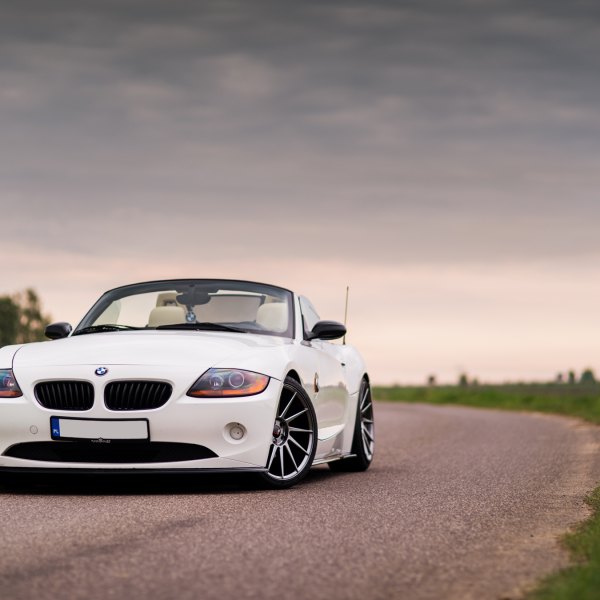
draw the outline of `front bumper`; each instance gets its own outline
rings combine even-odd
[[[22,370],[16,375],[24,395],[18,398],[0,400],[0,470],[69,470],[80,472],[107,471],[188,471],[192,470],[215,471],[229,471],[264,470],[271,441],[273,424],[281,389],[281,382],[272,378],[265,391],[259,395],[239,398],[222,398],[200,399],[186,396],[187,391],[197,376],[190,377],[188,370],[169,368],[168,377],[157,376],[157,367],[117,365],[110,367],[110,378],[93,380],[89,377],[90,367],[54,367],[43,372],[38,369]],[[96,419],[148,419],[151,443],[160,442],[175,444],[194,444],[211,450],[211,458],[155,462],[71,462],[47,460],[36,460],[5,455],[18,445],[42,442],[56,444],[68,444],[73,442],[51,440],[50,416]],[[104,404],[104,387],[113,380],[142,379],[168,381],[174,387],[170,401],[158,409],[135,411],[109,411]],[[91,381],[95,389],[95,401],[92,409],[85,411],[64,411],[47,409],[41,406],[34,397],[33,389],[38,381],[59,380],[78,379]],[[235,423],[242,424],[246,432],[242,440],[234,440],[229,434],[229,426]]]

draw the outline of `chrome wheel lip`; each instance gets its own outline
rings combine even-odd
[[[366,459],[370,462],[373,457],[375,444],[374,431],[373,408],[370,386],[365,382],[364,390],[361,393],[358,416],[360,420],[360,432],[362,448]]]
[[[291,393],[291,397],[284,400],[284,393],[282,392],[274,425],[274,434],[279,429],[279,434],[272,437],[267,464],[267,475],[275,480],[284,481],[293,479],[301,474],[305,469],[309,467],[312,460],[315,438],[314,432],[315,426],[313,414],[305,405],[305,399],[291,386],[284,384],[283,390]],[[308,428],[301,428],[294,425],[293,421],[305,414],[308,421]],[[304,434],[309,438],[305,445],[293,436],[294,432]],[[300,462],[295,458],[291,446],[301,450],[304,456]],[[300,398],[303,408],[290,410],[296,398]],[[279,466],[275,468],[275,457],[279,455]]]

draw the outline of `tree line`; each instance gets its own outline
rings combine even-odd
[[[50,317],[43,312],[39,296],[32,288],[10,295],[0,296],[0,347],[7,345],[39,341],[46,339],[44,333],[45,328],[50,322]]]
[[[578,385],[589,385],[599,383],[592,368],[585,368],[578,377],[574,370],[569,370],[566,374],[558,373],[555,379],[552,383],[559,384]],[[461,373],[458,378],[456,385],[460,387],[473,387],[479,385],[479,379],[470,377],[467,373]],[[428,387],[434,387],[438,385],[436,376],[432,374],[428,376],[426,382]]]

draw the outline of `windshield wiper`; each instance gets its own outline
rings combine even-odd
[[[205,322],[198,322],[194,323],[180,323],[156,326],[156,330],[197,330],[220,331],[224,331],[240,333],[247,333],[245,330],[230,326],[217,323]]]
[[[102,332],[109,332],[129,330],[135,330],[146,329],[142,327],[137,327],[125,325],[109,324],[101,324],[99,325],[94,325],[82,328],[74,332],[72,335],[88,334]]]

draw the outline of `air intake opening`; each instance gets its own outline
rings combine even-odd
[[[29,442],[16,444],[4,451],[4,456],[40,461],[76,463],[153,463],[189,461],[217,457],[213,451],[203,446],[189,443],[157,442],[116,442],[106,443],[55,441],[51,442]]]

